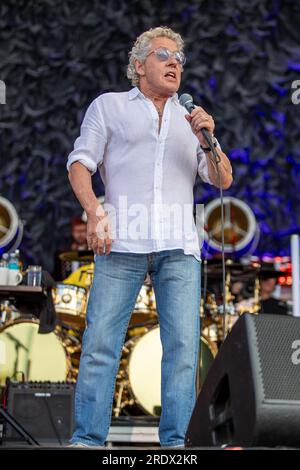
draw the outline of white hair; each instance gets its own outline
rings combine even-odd
[[[139,85],[139,80],[140,78],[136,70],[135,65],[135,61],[138,60],[143,64],[147,56],[150,51],[151,47],[151,40],[157,37],[166,37],[172,40],[177,43],[178,50],[182,52],[184,47],[184,42],[180,34],[176,33],[170,28],[161,26],[161,27],[152,28],[145,32],[140,35],[136,40],[129,54],[129,63],[127,67],[127,78],[131,80],[132,85],[135,86]]]

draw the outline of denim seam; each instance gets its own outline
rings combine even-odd
[[[201,348],[201,330],[200,320],[198,318],[199,326],[198,330],[200,333],[199,342],[196,344],[200,344],[195,350],[194,353],[194,377],[193,381],[195,385],[194,386],[196,389],[196,382],[197,372],[198,366],[197,368],[198,363],[199,353],[199,348]],[[192,403],[192,397],[193,395],[191,391],[190,399],[190,403],[191,405],[189,414],[190,416],[191,417],[195,404],[196,403]],[[187,423],[187,426],[184,434],[186,434],[186,433],[189,423]],[[200,289],[200,303],[201,301],[201,287]],[[195,393],[196,395],[196,401],[197,399],[197,393]],[[199,289],[198,291],[198,296],[199,294]]]
[[[74,395],[75,401],[74,407],[75,409],[75,417],[81,414],[82,403],[81,396],[78,391],[77,385],[76,383],[75,393],[75,397]],[[82,348],[83,350],[84,337],[83,335],[82,342]],[[85,330],[84,335],[85,333],[87,328],[86,326]]]
[[[106,418],[109,423],[106,429],[106,435],[108,434],[110,423],[110,418],[112,414],[112,408],[114,397],[115,388],[116,382],[116,378],[118,370],[120,366],[120,362],[122,350],[124,346],[124,342],[125,340],[126,334],[130,320],[130,316],[128,320],[128,321],[124,328],[122,332],[122,344],[119,353],[119,359],[112,375],[113,379],[112,381],[113,383],[112,387],[111,398],[109,404],[108,412]],[[132,304],[131,315],[134,308],[136,299],[138,294],[140,290],[140,286],[136,292],[133,303]]]

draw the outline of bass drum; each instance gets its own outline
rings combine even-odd
[[[117,393],[116,400],[121,409],[129,405],[135,404],[147,414],[155,416],[160,415],[161,405],[161,370],[162,348],[160,337],[160,327],[156,326],[140,337],[129,340],[124,347],[121,362],[121,368],[118,375],[117,389],[122,390],[122,399]],[[202,383],[217,352],[216,346],[206,338],[201,335],[200,383]],[[125,388],[121,385],[125,383]]]
[[[28,320],[20,319],[4,325],[0,330],[0,385],[4,387],[6,378],[23,379],[26,381],[66,381],[69,377],[71,366],[70,357],[66,347],[57,331],[46,334],[38,334],[39,323],[33,320]]]

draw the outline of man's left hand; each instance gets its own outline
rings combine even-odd
[[[207,147],[208,145],[201,131],[202,128],[206,128],[211,135],[213,134],[215,128],[215,124],[212,116],[207,113],[202,107],[196,107],[191,113],[184,116],[190,124],[193,132],[197,137],[200,143],[203,147]]]

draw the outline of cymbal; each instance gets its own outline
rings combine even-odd
[[[270,262],[264,262],[264,260],[261,264],[259,272],[259,278],[263,280],[266,279],[270,278],[274,278],[276,279],[280,277],[286,277],[292,274],[286,270],[284,271],[279,270],[281,269],[276,269],[274,263]]]
[[[93,261],[94,259],[94,252],[91,250],[76,250],[72,251],[64,252],[60,254],[59,255],[59,259],[62,261]]]
[[[232,280],[238,280],[245,281],[254,278],[258,274],[260,266],[259,264],[243,264],[239,262],[235,262],[231,260],[227,260],[225,263],[225,269],[226,273],[230,273]],[[219,260],[210,260],[207,266],[207,276],[208,280],[219,280],[222,276],[222,262]],[[202,269],[202,273],[204,273],[204,269]]]

